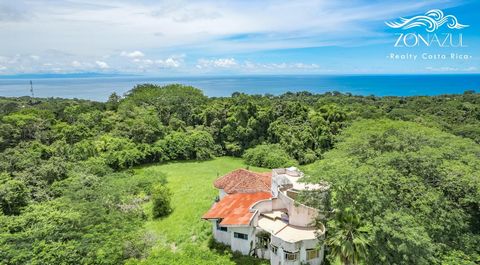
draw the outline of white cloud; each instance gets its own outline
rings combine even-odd
[[[79,68],[77,67],[82,67],[82,63],[79,63],[81,62],[74,60],[76,61],[72,61],[71,65],[74,67]]]
[[[219,59],[214,61],[214,65],[217,67],[229,67],[236,66],[237,64],[236,60],[232,58],[227,58],[223,59]]]
[[[184,61],[184,59],[185,55],[175,55],[162,59],[137,58],[136,58],[132,60],[132,61],[137,64],[139,68],[143,71],[145,71],[149,69],[164,68],[171,68],[169,69],[177,68],[181,67]]]
[[[261,51],[326,46],[346,46],[356,42],[365,45],[364,39],[382,39],[384,32],[378,28],[384,27],[383,21],[422,12],[431,8],[445,8],[461,5],[463,1],[417,1],[413,0],[395,1],[332,1],[328,0],[268,1],[228,1],[204,0],[192,1],[110,0],[100,3],[90,0],[60,1],[44,0],[0,1],[0,50],[3,56],[8,57],[9,62],[0,61],[11,73],[47,71],[55,67],[64,71],[89,71],[104,69],[127,72],[167,69],[190,71],[240,70],[245,71],[320,71],[321,66],[304,62],[292,63],[293,57],[277,59],[275,63],[242,62],[231,57],[240,53],[253,55],[242,57],[260,61]],[[190,54],[191,61],[170,55],[183,52]],[[198,59],[198,54],[207,59]],[[421,71],[423,66],[417,66]]]
[[[0,71],[6,70],[8,68],[2,65],[0,65]]]
[[[140,58],[145,57],[145,54],[142,52],[137,50],[135,51],[130,52],[122,51],[120,55],[126,57],[136,59]]]
[[[106,69],[110,68],[108,64],[105,62],[101,61],[97,61],[95,62],[100,69]]]
[[[222,58],[218,59],[199,59],[197,63],[196,67],[200,69],[205,68],[210,68],[212,67],[217,68],[229,68],[234,67],[238,65],[237,61],[233,58]]]
[[[319,65],[315,64],[296,63],[295,62],[292,66],[295,68],[300,69],[318,69],[319,67]]]
[[[53,47],[68,47],[69,52],[99,57],[108,52],[113,52],[112,47],[118,48],[124,56],[132,58],[144,57],[143,53],[136,49],[159,49],[184,47],[188,48],[193,46],[210,51],[257,50],[335,45],[337,39],[347,36],[351,39],[373,33],[369,26],[373,20],[382,26],[384,19],[389,19],[415,12],[422,11],[435,4],[428,1],[362,1],[329,1],[325,0],[311,1],[304,0],[294,1],[254,1],[246,3],[239,1],[228,2],[208,0],[192,1],[135,1],[111,0],[101,5],[88,0],[64,1],[36,0],[22,6],[15,1],[8,5],[23,11],[34,14],[31,19],[24,21],[22,25],[6,27],[0,32],[0,50],[12,52],[31,52],[44,50]],[[244,34],[256,36],[253,41],[247,41],[247,46],[240,40],[226,40],[230,37]],[[454,5],[443,0],[441,4],[435,3],[436,8]],[[30,44],[32,37],[36,37],[34,47]],[[72,27],[77,30],[71,32]]]
[[[176,68],[180,67],[183,62],[183,59],[179,58],[169,57],[169,58],[162,60],[156,60],[155,63],[158,66],[162,68]]]
[[[234,58],[228,58],[206,59],[198,59],[196,66],[198,71],[202,71],[227,70],[231,70],[233,69],[238,72],[245,73],[280,73],[293,71],[296,72],[310,72],[327,71],[329,70],[323,69],[318,65],[314,63],[292,62],[261,63],[250,60],[248,60],[241,62]]]

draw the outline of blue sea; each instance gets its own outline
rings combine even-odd
[[[120,76],[74,77],[34,78],[0,78],[0,96],[13,97],[30,95],[30,80],[33,81],[34,92],[36,97],[52,97],[88,99],[100,101],[105,101],[111,93],[115,92],[121,95],[133,88],[136,84],[149,83],[162,85],[174,83],[179,83],[193,86],[203,90],[206,95],[212,97],[229,96],[235,92],[241,92],[249,94],[270,94],[277,95],[287,92],[308,91],[314,93],[323,93],[329,91],[349,92],[355,95],[399,96],[454,94],[460,94],[467,90],[474,90],[480,93],[480,74],[463,75],[340,75],[336,76],[314,75],[250,76],[213,76],[191,77],[168,77]]]

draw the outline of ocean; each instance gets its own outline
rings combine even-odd
[[[308,91],[314,93],[324,93],[330,91],[348,92],[356,95],[401,96],[451,94],[460,94],[467,90],[473,90],[480,93],[480,74],[462,75],[330,75],[301,75],[265,76],[218,76],[186,77],[153,77],[131,76],[70,78],[26,78],[12,79],[0,78],[0,96],[13,97],[30,95],[30,80],[33,81],[34,92],[36,97],[52,97],[88,99],[100,101],[106,101],[109,95],[114,92],[121,95],[133,88],[137,84],[150,83],[162,85],[174,83],[179,83],[196,87],[203,90],[204,94],[211,97],[229,96],[235,92],[241,92],[249,94],[270,94],[277,95],[289,92]]]

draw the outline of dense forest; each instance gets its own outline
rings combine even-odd
[[[333,92],[318,94],[303,92],[278,95],[248,95],[234,92],[231,97],[208,98],[197,88],[180,85],[157,86],[146,84],[137,86],[123,96],[112,94],[106,103],[75,99],[0,98],[0,264],[135,264],[148,257],[144,264],[161,264],[162,258],[170,261],[163,264],[227,264],[230,260],[221,253],[195,251],[196,246],[187,246],[185,251],[174,252],[164,251],[151,254],[152,240],[141,229],[142,220],[168,215],[168,191],[165,187],[165,175],[153,173],[143,179],[131,181],[132,167],[178,160],[207,160],[217,156],[243,157],[249,165],[271,168],[295,164],[305,169],[313,182],[326,180],[332,183],[331,209],[321,209],[329,212],[327,223],[327,243],[330,247],[328,262],[334,262],[338,258],[346,264],[478,264],[480,259],[480,94],[470,91],[460,95],[397,97],[358,96]],[[153,213],[147,212],[143,204],[153,200]],[[314,206],[317,200],[312,195],[303,199]]]

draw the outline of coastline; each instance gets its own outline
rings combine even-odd
[[[396,74],[383,75],[241,75],[194,76],[174,77],[130,76],[98,76],[86,78],[42,78],[0,79],[0,96],[9,97],[29,96],[29,81],[33,80],[36,97],[45,97],[75,98],[105,101],[111,93],[123,94],[138,84],[149,83],[163,85],[178,83],[193,86],[202,90],[208,97],[220,97],[229,96],[235,92],[250,94],[265,94],[280,95],[284,93],[306,91],[317,94],[335,91],[356,95],[395,96],[427,96],[447,94],[461,94],[469,90],[479,91],[480,87],[480,74],[420,74],[412,75]]]

